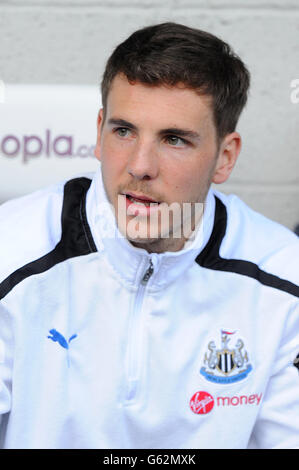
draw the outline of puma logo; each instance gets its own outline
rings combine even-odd
[[[64,336],[55,329],[52,329],[48,332],[52,335],[46,337],[48,338],[55,342],[58,342],[60,345],[61,346],[66,349],[69,349],[69,344],[73,339],[77,337],[77,334],[72,335],[69,339],[68,342],[64,337]]]

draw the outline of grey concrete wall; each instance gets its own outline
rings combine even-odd
[[[299,78],[299,0],[163,0],[85,0],[1,0],[0,5],[0,79],[7,83],[92,84],[99,83],[105,61],[113,48],[131,32],[140,27],[162,21],[175,21],[210,31],[230,43],[248,66],[252,75],[252,85],[249,103],[241,119],[238,129],[243,137],[243,148],[237,165],[229,182],[216,188],[225,192],[234,192],[255,209],[293,229],[299,221],[299,172],[298,155],[299,133],[299,104],[291,102],[291,81]]]

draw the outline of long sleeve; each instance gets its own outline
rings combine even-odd
[[[251,437],[250,448],[283,449],[288,449],[299,448],[299,371],[294,362],[299,351],[299,309],[297,304],[290,313],[288,321],[285,327],[285,331],[277,355],[273,368],[273,372],[269,381],[259,415]]]

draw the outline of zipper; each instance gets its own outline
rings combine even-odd
[[[141,355],[141,343],[142,339],[141,326],[142,321],[141,311],[142,305],[147,284],[154,271],[154,267],[151,257],[149,264],[140,281],[137,292],[133,308],[133,311],[131,319],[131,324],[129,340],[128,374],[127,379],[127,384],[125,398],[125,402],[131,402],[136,397],[138,381],[139,381],[138,374],[139,362]]]
[[[151,258],[150,260],[150,264],[143,277],[141,281],[142,286],[143,285],[146,285],[148,281],[152,275],[154,270],[153,264]]]

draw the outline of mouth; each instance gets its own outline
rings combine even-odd
[[[161,203],[145,195],[134,193],[125,193],[124,195],[126,196],[127,200],[135,204],[140,205],[150,206],[151,205],[157,205]]]
[[[126,203],[127,215],[140,216],[147,216],[151,214],[159,208],[160,202],[154,200],[146,195],[133,193],[125,193],[121,194],[126,197]]]

